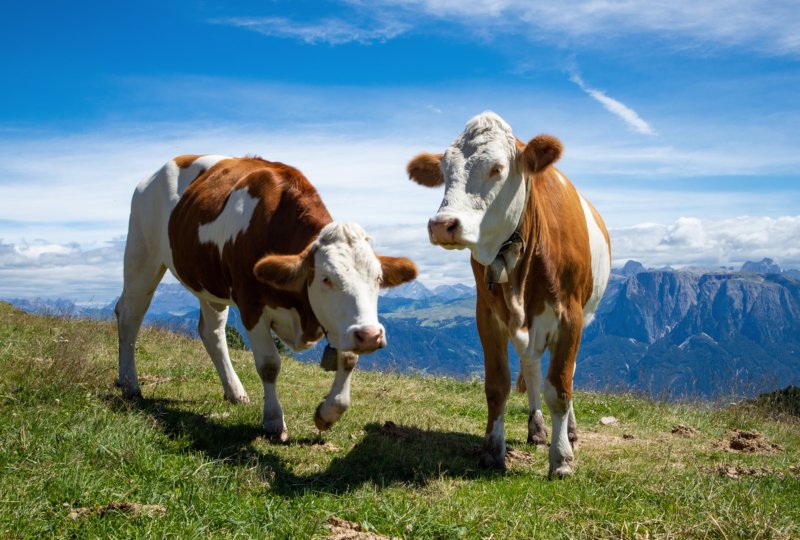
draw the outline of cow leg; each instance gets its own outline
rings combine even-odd
[[[541,389],[542,385],[541,360],[541,354],[535,353],[531,356],[521,358],[521,369],[527,392],[529,408],[527,441],[529,444],[542,445],[546,444],[547,440],[547,432],[542,411]]]
[[[581,312],[579,307],[565,310],[559,328],[557,341],[551,348],[551,361],[547,377],[544,383],[544,396],[550,410],[553,423],[552,438],[549,453],[549,470],[548,477],[564,478],[573,474],[574,453],[569,438],[569,418],[572,407],[572,388],[576,357],[581,335]]]
[[[247,331],[254,357],[256,368],[263,385],[264,393],[263,426],[265,433],[271,438],[283,442],[288,441],[288,434],[281,405],[277,397],[276,384],[281,365],[281,358],[274,341],[270,328],[270,321],[262,316],[254,327]]]
[[[118,336],[119,366],[117,385],[122,388],[124,396],[130,398],[142,397],[135,362],[135,344],[145,314],[149,306],[156,288],[167,269],[148,253],[145,243],[135,228],[131,226],[124,256],[124,286],[120,298],[115,307],[115,313],[118,325]]]
[[[491,312],[479,309],[476,315],[478,329],[484,352],[485,376],[485,391],[488,409],[488,415],[485,439],[480,461],[482,467],[505,470],[505,458],[506,448],[504,432],[504,411],[506,402],[510,392],[510,374],[507,349],[508,335]]]
[[[200,300],[201,311],[198,326],[198,332],[221,380],[224,392],[224,398],[232,403],[248,403],[249,399],[230,361],[225,332],[229,308],[222,305]]]
[[[337,356],[337,368],[331,390],[317,408],[314,417],[316,427],[321,431],[325,431],[338,421],[350,405],[350,382],[352,373],[357,361],[358,356],[353,353],[338,351]]]
[[[572,402],[570,402],[570,405],[568,417],[568,438],[571,445],[574,448],[578,440],[576,420],[574,410],[574,406]]]

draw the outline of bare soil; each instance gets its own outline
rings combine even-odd
[[[359,524],[342,519],[332,515],[325,524],[331,533],[327,537],[328,540],[390,540],[389,537],[363,530]]]
[[[725,439],[717,445],[727,450],[748,453],[772,453],[784,450],[781,446],[770,442],[763,434],[755,431],[735,430]]]
[[[113,502],[113,503],[91,507],[82,507],[71,511],[67,516],[71,519],[76,520],[81,517],[94,515],[102,517],[110,512],[118,512],[126,514],[132,517],[137,517],[141,515],[145,515],[149,517],[153,517],[166,514],[167,510],[164,506],[158,505],[145,505],[137,503],[125,502]]]

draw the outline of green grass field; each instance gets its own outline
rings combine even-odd
[[[575,398],[580,440],[575,478],[547,482],[547,451],[526,445],[526,398],[513,394],[506,415],[507,437],[513,449],[507,474],[480,471],[475,465],[486,418],[482,383],[357,371],[354,376],[353,404],[340,423],[321,437],[314,427],[313,412],[329,388],[332,374],[287,358],[278,381],[291,439],[287,445],[272,444],[261,436],[261,386],[248,353],[233,350],[234,363],[253,403],[233,406],[223,401],[221,386],[200,342],[155,329],[143,329],[138,346],[138,366],[145,398],[140,404],[123,401],[113,384],[116,374],[116,332],[114,324],[31,316],[0,303],[0,536],[8,538],[49,537],[212,537],[325,538],[332,534],[326,524],[334,517],[359,525],[348,537],[473,538],[798,538],[800,531],[800,424],[796,418],[745,405],[666,404],[630,396],[578,392]],[[755,452],[738,452],[725,447],[733,430],[756,430],[779,448]],[[691,437],[670,433],[678,423],[697,431]],[[598,419],[611,414],[619,424],[603,427]]]

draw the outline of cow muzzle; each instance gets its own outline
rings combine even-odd
[[[386,347],[386,340],[384,327],[381,325],[360,325],[362,326],[352,327],[347,331],[350,336],[350,341],[353,345],[352,352],[359,354],[367,354],[373,352],[378,349]]]
[[[448,248],[463,247],[459,240],[462,229],[462,225],[459,219],[454,217],[439,216],[435,216],[429,220],[428,225],[429,238],[432,244]]]

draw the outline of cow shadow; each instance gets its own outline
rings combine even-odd
[[[324,470],[307,474],[296,474],[272,444],[266,444],[260,424],[220,422],[210,415],[185,410],[186,401],[145,398],[129,402],[110,395],[107,401],[113,407],[135,408],[149,415],[166,435],[188,444],[190,449],[201,453],[214,460],[221,460],[233,465],[259,469],[262,477],[268,478],[272,492],[284,496],[297,496],[309,491],[320,491],[338,494],[350,492],[367,483],[380,490],[398,484],[420,487],[444,477],[470,479],[494,476],[497,472],[480,469],[477,464],[483,437],[463,433],[429,430],[397,425],[392,422],[365,424],[363,437],[344,454],[333,458]],[[292,438],[287,444],[308,447],[310,451],[341,452],[319,435],[309,438]]]

